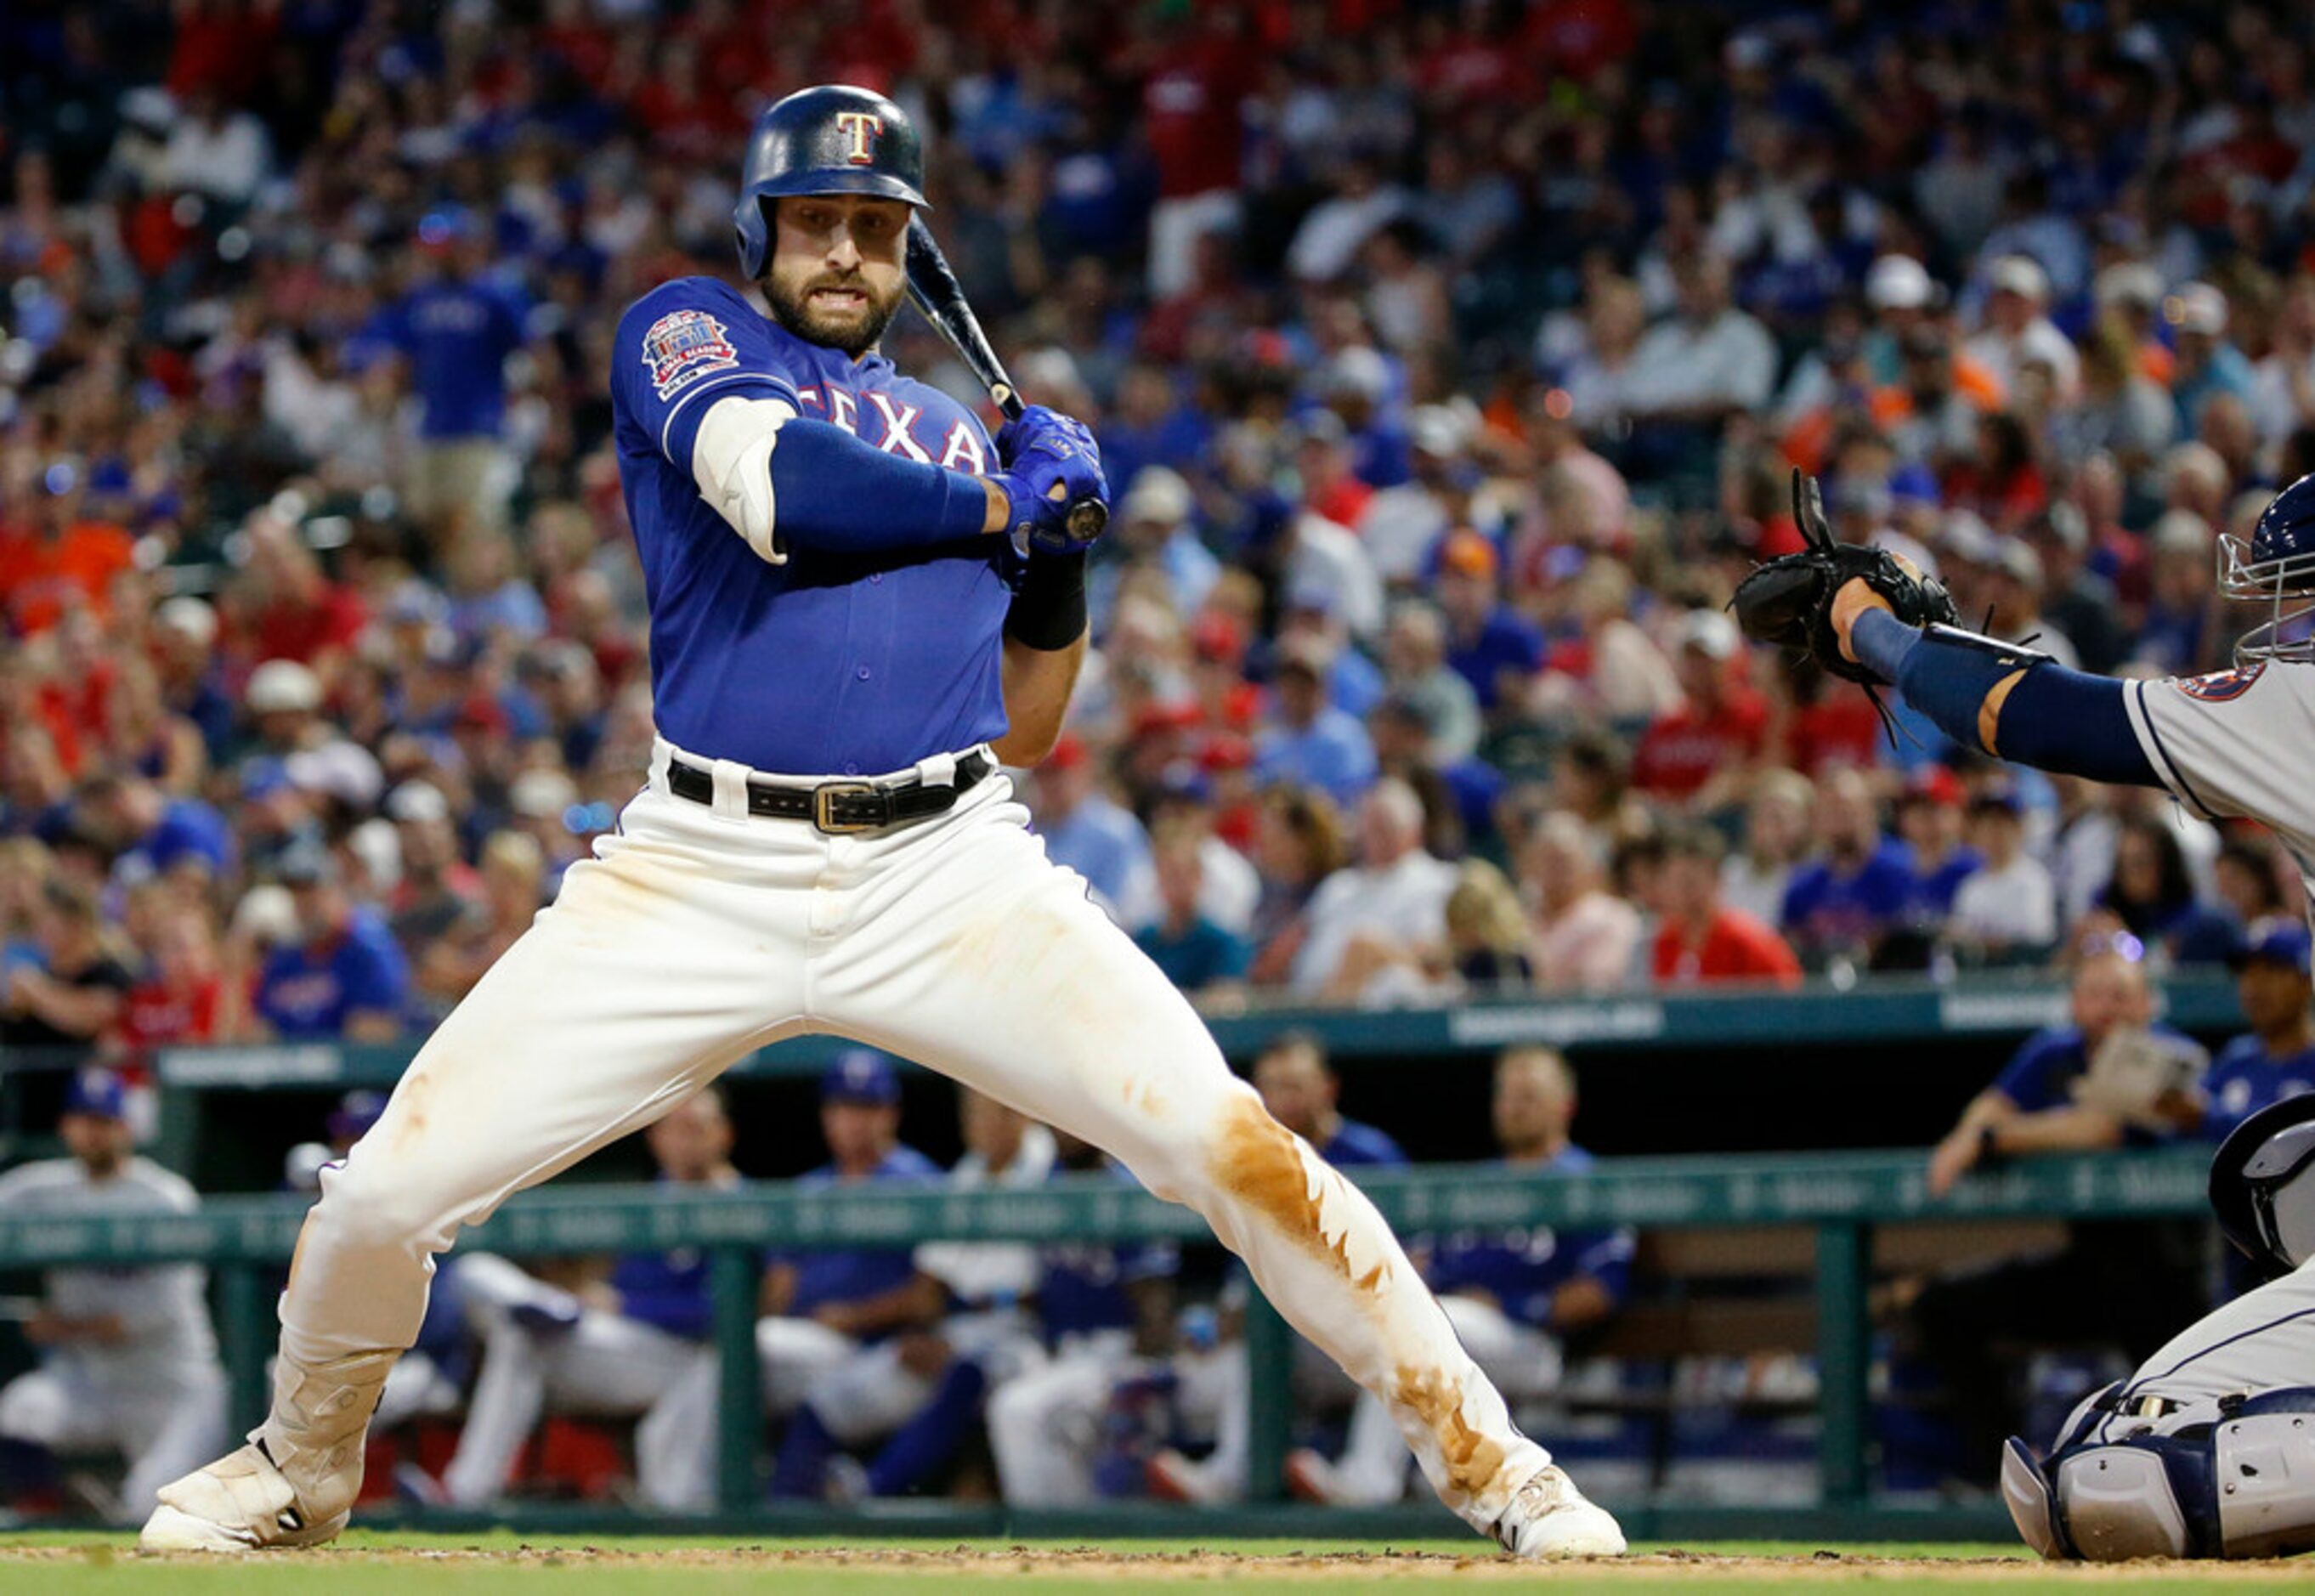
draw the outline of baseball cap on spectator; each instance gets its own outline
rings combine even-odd
[[[1333,447],[1346,443],[1349,435],[1347,427],[1340,416],[1330,410],[1319,409],[1311,412],[1296,421],[1293,431],[1293,440],[1297,447],[1317,445]]]
[[[1875,261],[1866,279],[1866,297],[1874,309],[1920,309],[1933,303],[1937,288],[1923,264],[1908,255],[1885,254]]]
[[[450,205],[437,208],[421,217],[417,229],[417,241],[422,249],[439,250],[471,235],[474,231],[473,217],[463,206]]]
[[[2043,564],[2040,557],[2029,545],[2014,538],[2000,543],[1994,567],[2003,575],[2022,585],[2039,588],[2044,581]]]
[[[2014,785],[2003,779],[1982,786],[1970,796],[1967,808],[1972,816],[1998,812],[2016,819],[2023,815],[2024,804]]]
[[[122,1077],[114,1070],[91,1066],[75,1071],[66,1088],[62,1113],[119,1120],[127,1117],[127,1087]]]
[[[2311,939],[2307,927],[2296,921],[2276,921],[2241,943],[2229,954],[2228,965],[2238,971],[2253,962],[2289,968],[2305,976],[2310,970]]]
[[[2038,305],[2047,302],[2050,280],[2041,265],[2030,256],[2011,253],[1996,261],[1989,272],[1989,286],[1994,293],[2014,293]]]
[[[1980,516],[1967,510],[1956,509],[1946,517],[1938,538],[1940,550],[1946,554],[1973,564],[1991,565],[1998,560],[2001,540]]]
[[[1697,609],[1690,612],[1680,623],[1677,635],[1681,647],[1693,649],[1712,660],[1724,661],[1734,657],[1741,646],[1741,636],[1734,621],[1718,610]]]
[[[2150,264],[2135,261],[2120,261],[2099,270],[2093,282],[2093,298],[2101,310],[2123,306],[2151,313],[2160,302],[2164,284],[2160,271]]]
[[[1447,533],[1440,546],[1440,564],[1441,571],[1476,578],[1493,578],[1497,572],[1499,558],[1494,543],[1477,531],[1464,527]]]
[[[1219,732],[1208,739],[1201,754],[1201,764],[1209,773],[1245,769],[1251,767],[1254,758],[1254,743],[1247,738],[1234,732]]]
[[[425,781],[413,779],[396,785],[386,799],[385,811],[389,819],[398,822],[430,822],[448,820],[450,813],[448,802],[438,787]]]
[[[1887,491],[1894,502],[1937,505],[1941,500],[1941,493],[1935,475],[1927,466],[1918,462],[1910,462],[1897,467],[1889,477]]]
[[[456,715],[455,725],[458,730],[477,730],[497,733],[505,732],[510,723],[508,713],[496,698],[487,692],[477,691],[468,695],[461,703]]]
[[[317,843],[301,842],[285,850],[276,864],[275,873],[281,883],[292,889],[333,883],[340,878],[337,864],[328,849]]]
[[[2179,333],[2217,337],[2225,334],[2229,317],[2228,301],[2222,291],[2205,282],[2188,282],[2163,302],[2163,316]]]
[[[175,632],[200,644],[206,645],[215,642],[220,625],[214,607],[198,597],[181,595],[165,600],[156,607],[154,617],[155,625],[163,629]]]
[[[1464,417],[1452,406],[1433,403],[1415,407],[1409,419],[1409,437],[1412,447],[1419,452],[1439,458],[1452,458],[1462,454],[1470,445],[1470,430]]]
[[[288,776],[298,788],[336,799],[352,808],[366,810],[375,805],[384,787],[384,776],[374,756],[354,742],[340,740],[315,749],[295,751],[280,761]]]
[[[1176,525],[1187,519],[1194,505],[1190,484],[1176,472],[1164,466],[1147,466],[1137,473],[1118,510],[1124,521],[1144,521],[1168,526]]]
[[[236,905],[229,928],[234,935],[249,938],[262,944],[279,944],[293,940],[297,934],[297,916],[296,906],[286,886],[270,882],[252,887]]]
[[[1306,612],[1318,616],[1332,617],[1339,613],[1340,606],[1338,596],[1333,585],[1320,577],[1306,576],[1291,582],[1287,591],[1284,607],[1287,610]]]
[[[854,1048],[844,1051],[824,1071],[820,1082],[820,1100],[824,1103],[847,1103],[877,1107],[898,1104],[900,1095],[898,1077],[886,1055],[869,1048]]]
[[[2213,531],[2202,517],[2185,508],[2175,508],[2166,511],[2157,519],[2148,536],[2148,546],[2153,554],[2207,554],[2213,546]]]
[[[558,819],[578,801],[577,788],[570,776],[562,771],[546,768],[531,768],[516,776],[509,791],[509,806],[516,816],[531,819]]]
[[[1955,807],[1963,804],[1965,792],[1959,779],[1950,768],[1941,764],[1930,763],[1915,769],[1907,779],[1900,797],[1900,802],[1928,802],[1942,807]]]
[[[1375,350],[1359,345],[1341,350],[1326,364],[1320,386],[1329,397],[1348,396],[1379,403],[1389,387],[1389,368],[1384,357]]]
[[[319,708],[323,696],[319,679],[308,667],[292,659],[273,659],[262,663],[250,674],[243,698],[252,713],[258,714],[279,713],[310,713]]]
[[[380,1091],[362,1089],[348,1092],[324,1122],[326,1133],[332,1141],[356,1141],[375,1125],[387,1104],[387,1096]]]
[[[2051,504],[2044,514],[2035,519],[2027,527],[2027,535],[2044,537],[2071,552],[2079,553],[2088,545],[2088,522],[2080,509],[2070,501],[2060,500]]]
[[[1211,612],[1201,615],[1191,627],[1191,641],[1196,656],[1202,661],[1234,665],[1243,661],[1247,644],[1245,630],[1237,621],[1227,615]]]
[[[385,607],[385,617],[390,625],[430,625],[444,620],[449,609],[446,597],[423,580],[410,578],[396,585],[388,597]]]

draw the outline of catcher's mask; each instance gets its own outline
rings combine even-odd
[[[2268,616],[2236,643],[2235,659],[2243,663],[2270,660],[2315,661],[2315,474],[2285,486],[2266,507],[2247,540],[2230,531],[2218,537],[2218,584],[2227,598],[2261,601],[2268,606]]]

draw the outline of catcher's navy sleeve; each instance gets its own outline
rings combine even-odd
[[[1851,634],[1852,646],[1861,661],[1894,683],[1906,701],[1961,744],[2044,770],[2108,783],[2162,786],[2132,724],[2123,681],[2070,669],[2039,656],[2030,663],[1994,644],[1962,641],[1963,634],[1918,631],[1876,609],[1859,617]],[[2002,704],[1996,730],[1998,749],[1982,749],[1977,718],[1989,693],[2020,669],[2025,672]]]

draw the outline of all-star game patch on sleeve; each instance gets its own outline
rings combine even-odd
[[[689,472],[695,432],[714,399],[727,396],[776,398],[798,407],[795,377],[786,369],[761,315],[738,292],[714,279],[688,278],[669,282],[642,297],[623,316],[616,338],[612,386],[623,407],[670,462]]]

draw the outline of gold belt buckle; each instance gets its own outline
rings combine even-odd
[[[874,795],[878,790],[873,782],[830,782],[814,787],[812,811],[815,829],[830,835],[852,834],[876,829],[883,822],[839,822],[833,818],[831,805],[835,799],[860,795]]]

